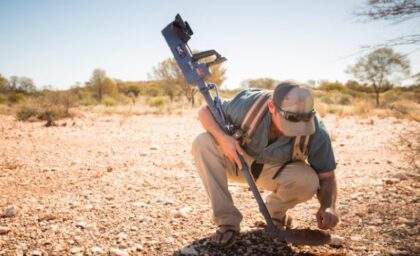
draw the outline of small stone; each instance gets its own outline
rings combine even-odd
[[[102,254],[103,251],[101,247],[95,246],[93,248],[92,246],[91,252],[94,254]]]
[[[330,241],[329,245],[334,248],[339,248],[343,247],[344,238],[340,236],[336,235],[332,235],[331,237],[331,241]]]
[[[358,241],[362,240],[362,237],[359,235],[353,235],[353,237],[352,235],[350,239],[353,241]]]
[[[65,248],[60,244],[56,245],[55,245],[53,249],[55,253],[56,252],[60,252],[64,250]]]
[[[365,213],[361,212],[356,212],[355,215],[361,218],[365,216]]]
[[[129,253],[127,251],[114,248],[111,248],[109,252],[110,255],[113,256],[129,256]]]
[[[83,229],[85,229],[87,225],[86,224],[84,221],[78,221],[80,222],[76,223],[76,227]]]
[[[148,149],[153,150],[157,150],[160,149],[156,146],[152,146]]]
[[[91,204],[87,204],[83,207],[87,210],[89,210],[93,209],[93,205]]]
[[[32,251],[31,255],[34,256],[42,256],[42,252],[39,250],[35,250],[33,251]]]
[[[38,217],[38,221],[49,221],[57,219],[55,218],[57,217],[51,214],[48,214]]]
[[[351,196],[350,196],[352,200],[354,200],[358,199],[359,195],[360,194],[355,193],[357,194],[351,194]]]
[[[263,221],[259,220],[254,222],[254,226],[257,227],[263,228],[266,227],[266,223]]]
[[[4,216],[10,218],[15,216],[17,212],[17,207],[13,205],[11,206],[10,206],[6,209],[5,214]]]
[[[398,173],[393,176],[395,179],[403,180],[407,180],[409,178],[403,173]]]
[[[406,218],[402,217],[398,217],[398,223],[407,224],[411,222]]]
[[[195,249],[194,247],[185,247],[182,249],[181,250],[180,254],[183,255],[198,255],[198,253]]]
[[[114,169],[110,166],[107,167],[107,172],[112,172],[113,170]]]
[[[80,245],[81,243],[82,245],[83,239],[79,236],[75,236],[74,238],[74,242]]]
[[[391,250],[389,253],[389,255],[394,256],[399,256],[412,255],[409,251],[395,250]]]
[[[77,247],[73,247],[73,249],[72,247],[70,251],[72,254],[76,254],[81,251],[81,248]]]
[[[11,229],[7,227],[1,226],[0,227],[0,235],[4,235],[10,232]]]
[[[387,179],[386,181],[385,179],[385,184],[389,185],[393,185],[394,184],[399,183],[400,180],[396,179]]]
[[[134,247],[136,251],[143,251],[143,245],[139,243],[137,243],[132,246]]]
[[[126,234],[128,233],[120,232],[117,236],[118,239],[122,239],[123,240],[127,239],[128,235]]]

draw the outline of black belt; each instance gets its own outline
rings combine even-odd
[[[263,169],[264,164],[260,163],[257,163],[255,160],[251,165],[251,173],[255,181],[257,180],[261,173]]]

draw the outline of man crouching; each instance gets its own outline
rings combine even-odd
[[[335,208],[337,189],[334,171],[336,167],[331,141],[325,127],[319,117],[315,114],[313,94],[305,85],[291,81],[279,83],[273,92],[257,89],[244,90],[237,94],[233,99],[222,102],[222,107],[226,115],[236,127],[241,127],[245,119],[252,119],[248,113],[256,107],[255,102],[265,94],[270,93],[272,97],[266,102],[268,109],[259,119],[254,121],[252,135],[247,142],[241,144],[231,136],[227,135],[217,124],[207,106],[203,106],[198,113],[200,121],[207,132],[200,134],[193,142],[192,151],[197,169],[213,208],[213,219],[217,226],[216,232],[211,238],[214,243],[221,247],[228,247],[234,244],[240,230],[241,214],[234,204],[228,188],[228,180],[232,182],[246,183],[246,179],[241,171],[242,167],[238,154],[243,156],[249,167],[258,187],[272,192],[266,199],[266,205],[274,223],[280,229],[290,228],[292,224],[291,217],[287,215],[287,210],[310,199],[316,194],[320,203],[320,207],[316,214],[319,229],[333,229],[339,221]]]

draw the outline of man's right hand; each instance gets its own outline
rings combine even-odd
[[[242,164],[239,158],[238,154],[243,155],[243,151],[240,146],[239,142],[232,137],[226,134],[219,126],[214,119],[211,113],[206,104],[205,104],[200,108],[199,115],[199,119],[203,126],[216,140],[219,145],[222,152],[231,162],[235,163],[238,169],[241,170],[242,168]]]
[[[231,161],[236,164],[237,168],[242,171],[242,164],[241,162],[238,154],[243,155],[243,151],[238,141],[232,137],[227,135],[223,136],[218,141],[221,150],[224,155]]]

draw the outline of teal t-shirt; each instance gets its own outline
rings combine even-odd
[[[282,136],[268,146],[269,133],[272,115],[268,110],[260,122],[256,127],[250,143],[244,149],[246,153],[253,157],[258,163],[273,164],[282,164],[291,160],[294,140],[293,137]],[[316,128],[315,133],[311,135],[308,147],[308,161],[312,168],[318,173],[335,170],[336,164],[330,139],[326,129],[318,114],[315,118],[315,124]],[[240,127],[242,121],[255,99],[262,94],[265,90],[257,89],[242,90],[232,99],[222,101],[222,107],[228,119],[235,125]]]

